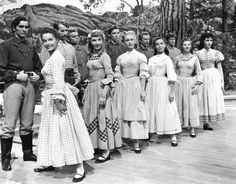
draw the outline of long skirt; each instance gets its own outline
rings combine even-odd
[[[152,133],[156,133],[160,135],[167,134],[176,134],[182,131],[180,121],[176,104],[175,99],[174,101],[170,103],[169,100],[169,94],[170,88],[168,84],[168,81],[166,77],[162,77],[158,76],[160,77],[151,77],[148,82],[146,92],[147,92],[146,99],[146,104],[148,108],[149,114],[149,132]]]
[[[85,90],[84,96],[84,100],[83,115],[91,140],[94,148],[105,149],[113,149],[122,146],[121,133],[121,127],[117,117],[116,109],[114,104],[111,89],[107,96],[105,108],[100,108],[99,105],[100,96],[101,96],[103,88],[100,80],[88,84]]]
[[[137,77],[123,78],[121,78],[119,82],[116,85],[116,102],[118,114],[119,121],[121,122],[122,132],[122,138],[141,139],[147,139],[148,137],[148,126],[147,122],[148,118],[147,115],[147,110],[143,101],[142,102],[140,97],[141,91],[141,86],[140,79],[137,75]]]
[[[221,87],[221,76],[219,72],[216,68],[210,68],[202,71],[203,79],[203,85],[200,86],[198,95],[198,99],[200,114],[200,122],[203,123],[219,121],[221,121],[225,119],[225,113],[224,100],[223,93]]]
[[[193,95],[192,93],[195,88],[194,87],[195,81],[196,79],[194,77],[190,76],[191,77],[186,77],[178,76],[178,83],[177,83],[175,92],[176,96],[176,101],[177,107],[179,114],[180,120],[183,127],[194,127],[192,128],[198,127],[200,126],[199,115],[198,103],[197,94],[195,94]]]
[[[53,112],[53,102],[52,104],[51,96],[46,89],[43,93],[44,98],[42,111],[41,122],[39,131],[38,144],[38,155],[37,164],[41,166],[49,166],[60,167],[66,165],[72,165],[76,164],[81,163],[85,160],[93,159],[93,154],[94,152],[91,141],[79,108],[76,100],[69,88],[65,85],[65,93],[66,99],[67,111],[66,115],[60,115],[56,112]]]

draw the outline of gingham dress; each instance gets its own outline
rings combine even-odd
[[[202,70],[203,80],[203,85],[201,85],[199,89],[198,98],[200,117],[200,122],[203,123],[221,121],[225,119],[225,115],[224,98],[223,93],[221,87],[221,76],[219,71],[216,67],[217,62],[221,62],[225,59],[223,55],[220,51],[212,49],[207,50],[203,48],[203,49],[199,50],[196,54],[199,59]]]
[[[83,163],[81,162],[93,158],[93,152],[94,152],[91,141],[75,98],[68,86],[64,81],[65,60],[61,53],[57,49],[52,55],[46,62],[42,70],[42,73],[45,79],[46,87],[43,93],[43,107],[40,126],[38,144],[38,158],[37,163],[38,165],[60,167],[66,165],[71,165],[79,163]],[[67,112],[66,115],[60,115],[57,111],[53,111],[53,107],[52,98],[66,99]]]

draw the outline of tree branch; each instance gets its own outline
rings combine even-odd
[[[122,2],[129,6],[131,9],[132,11],[134,9],[131,5],[124,0],[121,0],[121,2]]]

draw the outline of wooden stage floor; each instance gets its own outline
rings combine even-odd
[[[169,137],[160,137],[160,144],[152,144],[148,146],[143,145],[143,149],[142,153],[138,155],[128,149],[120,149],[112,154],[112,160],[102,164],[95,164],[94,160],[86,161],[85,166],[87,177],[80,184],[232,184],[236,183],[236,106],[227,108],[227,119],[222,123],[217,123],[213,125],[215,131],[204,131],[201,129],[197,129],[197,138],[191,138],[186,130],[179,137],[180,139],[178,147],[171,147]],[[15,158],[12,165],[14,169],[10,172],[4,172],[0,170],[0,184],[57,184],[55,183],[63,184],[72,183],[71,180],[75,171],[75,167],[71,166],[56,170],[56,172],[40,173],[34,173],[33,170],[36,166],[36,163],[22,161],[21,144],[14,144],[13,151]],[[37,146],[35,150],[37,153]]]

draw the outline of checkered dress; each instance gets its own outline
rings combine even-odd
[[[71,165],[79,163],[83,163],[81,162],[93,158],[93,149],[92,144],[79,108],[75,98],[68,86],[64,81],[65,60],[60,51],[55,51],[51,57],[47,60],[42,70],[42,73],[45,79],[46,87],[43,93],[43,106],[40,129],[39,131],[38,148],[38,159],[37,161],[38,165],[60,167],[66,165]],[[66,115],[60,115],[57,111],[53,111],[52,98],[66,99],[66,103],[67,109]]]
[[[199,88],[198,98],[199,108],[200,122],[203,123],[219,121],[221,121],[225,119],[225,113],[224,100],[223,93],[221,87],[221,76],[219,70],[215,67],[218,62],[223,62],[224,58],[223,54],[219,51],[213,49],[205,50],[207,49],[202,49],[195,53],[199,59],[200,63],[202,69],[203,83]]]

